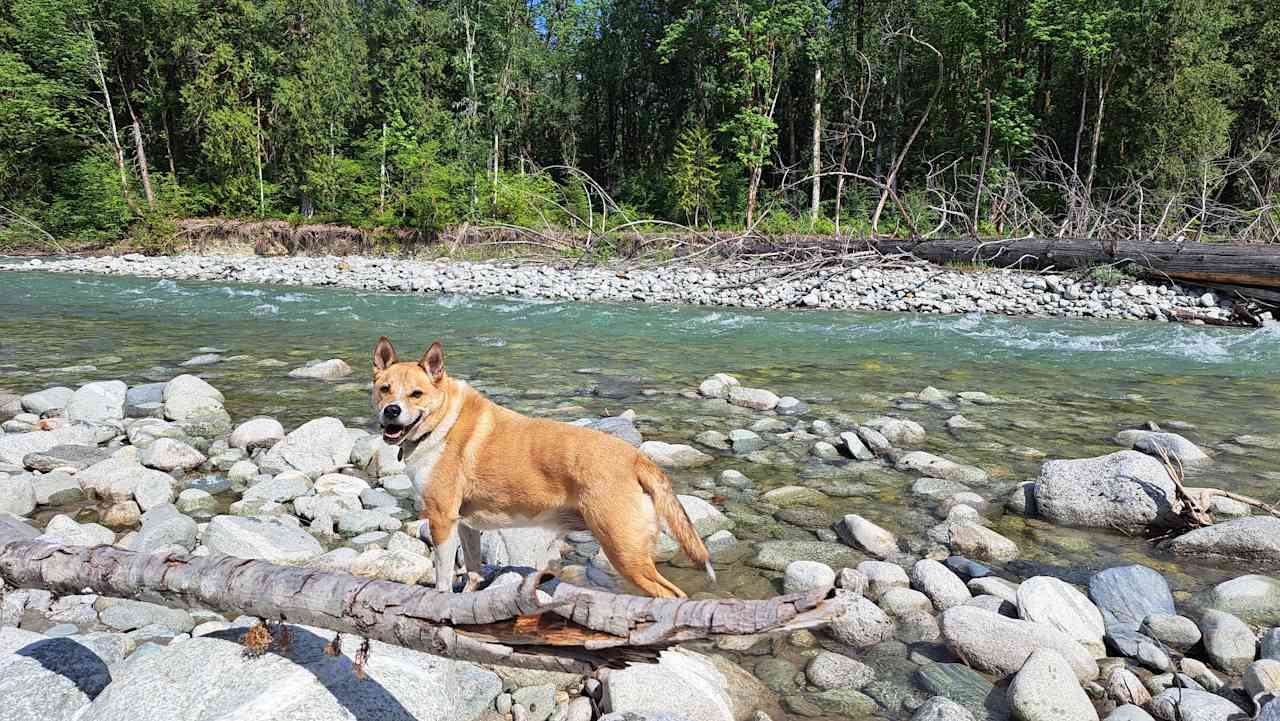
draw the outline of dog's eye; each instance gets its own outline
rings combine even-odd
[[[386,393],[390,392],[390,386],[388,385],[383,385],[379,387],[379,392],[382,393]]]
[[[423,394],[424,393],[420,390],[415,390],[410,394],[411,398],[420,398]]]

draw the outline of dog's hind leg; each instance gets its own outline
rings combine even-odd
[[[458,533],[461,543],[466,570],[470,573],[482,575],[483,571],[482,548],[482,540],[481,531],[471,528],[464,523],[460,523],[458,527]]]

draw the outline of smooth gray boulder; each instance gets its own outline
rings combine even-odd
[[[40,634],[11,627],[0,627],[0,721],[71,721],[95,699],[113,679],[107,663],[94,649],[71,637],[50,638]]]
[[[1243,673],[1254,660],[1257,648],[1257,639],[1248,625],[1234,615],[1221,611],[1211,609],[1204,612],[1199,623],[1202,634],[1202,641],[1208,656],[1215,666],[1236,675]]]
[[[26,412],[43,416],[46,412],[64,409],[75,392],[70,388],[64,387],[53,387],[24,395],[20,399],[21,406]]]
[[[310,421],[291,432],[269,449],[260,462],[260,467],[277,472],[290,469],[301,471],[313,477],[336,471],[349,463],[351,451],[355,442],[338,418],[325,417]]]
[[[1023,619],[1046,624],[1059,630],[1085,647],[1097,658],[1106,657],[1106,649],[1103,640],[1105,629],[1102,613],[1084,594],[1069,584],[1051,576],[1036,576],[1023,581],[1019,586],[1016,599],[1019,615]]]
[[[290,651],[249,658],[237,640],[244,631],[233,629],[183,641],[130,660],[115,673],[115,679],[84,713],[80,721],[137,721],[142,718],[168,721],[268,721],[377,719],[391,721],[469,721],[482,715],[503,687],[497,675],[472,664],[454,661],[372,641],[363,681],[355,675],[351,660],[361,641],[345,635],[341,656],[331,657],[323,652],[333,633],[299,626],[290,626]]]
[[[1069,663],[1056,651],[1049,649],[1040,649],[1030,655],[1007,688],[1008,701],[1016,717],[1022,721],[1098,721],[1098,715],[1089,697],[1082,688]]]
[[[1156,718],[1162,721],[1248,721],[1249,715],[1230,701],[1220,696],[1203,690],[1171,688],[1156,696],[1150,707]]]
[[[240,558],[259,559],[286,565],[295,565],[303,563],[322,554],[324,550],[319,541],[302,529],[274,519],[241,517],[224,515],[215,517],[206,529],[203,541],[210,551]]]
[[[76,390],[69,400],[63,414],[72,421],[95,422],[123,419],[125,415],[125,399],[127,391],[126,384],[117,380],[88,383]]]
[[[699,721],[735,721],[734,704],[728,692],[728,682],[723,673],[706,657],[684,650],[663,651],[657,664],[636,664],[623,669],[614,669],[604,680],[602,706],[606,712],[616,714],[622,712],[647,713],[659,712],[683,715]]]
[[[1176,613],[1173,597],[1167,582],[1159,572],[1145,566],[1131,565],[1106,569],[1093,575],[1089,583],[1089,596],[1102,613],[1107,630],[1118,629],[1136,631],[1147,616],[1156,613],[1172,615]]]
[[[1272,516],[1253,516],[1227,521],[1196,529],[1161,544],[1161,548],[1180,555],[1227,558],[1240,561],[1269,564],[1280,564],[1280,518]]]
[[[23,468],[25,457],[31,453],[46,452],[57,446],[64,445],[96,445],[97,439],[92,428],[81,424],[73,424],[50,430],[0,434],[0,462]]]
[[[1055,523],[1069,526],[1140,531],[1153,527],[1172,527],[1177,521],[1177,514],[1173,504],[1176,494],[1174,483],[1160,460],[1136,451],[1121,451],[1108,455],[1084,459],[1047,461],[1043,466],[1034,488],[1035,503],[1039,515]]]
[[[1094,658],[1083,646],[1056,629],[1046,625],[1023,620],[1011,619],[988,610],[971,606],[957,606],[944,611],[938,619],[943,640],[952,651],[979,670],[1001,677],[1016,673],[1036,649],[1054,649],[1067,660],[1076,676],[1082,682],[1095,679],[1099,674],[1099,668]]]

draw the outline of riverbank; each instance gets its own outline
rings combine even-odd
[[[397,259],[359,256],[269,257],[230,255],[189,255],[153,257],[132,255],[61,259],[16,259],[0,265],[0,269],[139,276],[171,279],[331,287],[407,293],[435,293],[578,301],[664,303],[760,309],[796,308],[943,314],[988,313],[1012,316],[1117,319],[1168,321],[1190,317],[1224,321],[1232,317],[1233,302],[1209,292],[1172,284],[1153,284],[1114,273],[1077,276],[987,269],[960,270],[931,266],[880,267],[873,265],[816,271],[803,277],[786,278],[785,271],[764,266],[727,270],[702,269],[688,265],[625,270],[567,265]]]
[[[1039,474],[1013,475],[982,453],[997,439],[1039,436],[1045,409],[1035,398],[929,386],[909,394],[867,395],[839,410],[812,396],[799,400],[726,374],[628,386],[596,369],[581,369],[582,398],[610,398],[645,409],[604,417],[561,405],[558,415],[632,442],[667,470],[722,576],[719,587],[707,587],[667,538],[658,547],[665,573],[696,596],[754,597],[828,587],[844,609],[828,628],[689,644],[653,665],[603,671],[594,677],[461,663],[375,642],[362,683],[354,677],[358,640],[349,639],[336,659],[321,652],[331,633],[294,625],[295,646],[254,660],[237,642],[255,620],[85,594],[59,597],[37,589],[9,591],[0,610],[0,701],[28,717],[107,719],[162,715],[176,704],[193,704],[228,718],[346,717],[352,709],[395,709],[397,718],[570,721],[745,721],[749,719],[1033,719],[1051,721],[1147,718],[1171,721],[1193,704],[1204,721],[1235,721],[1280,690],[1274,672],[1280,660],[1279,520],[1222,496],[1209,508],[1216,523],[1157,546],[1142,539],[1145,531],[1182,532],[1173,485],[1156,455],[1162,450],[1180,459],[1197,484],[1254,458],[1270,466],[1280,442],[1274,435],[1223,435],[1178,419],[1164,424],[1186,435],[1133,428],[1121,416],[1099,419],[1115,429],[1101,455],[1040,462],[1048,454],[1026,446],[1002,449],[1040,466]],[[212,384],[186,372],[163,382],[132,384],[117,379],[1,397],[0,478],[0,520],[7,532],[69,546],[112,544],[135,552],[235,556],[428,586],[436,574],[415,513],[415,485],[394,450],[360,423],[325,414],[290,428],[273,417],[232,413],[228,404],[253,386]],[[559,557],[563,580],[615,590],[620,582],[591,533],[573,533],[557,548],[540,528],[486,532],[485,565],[542,567]],[[336,396],[356,372],[339,358],[290,370],[282,363],[263,372],[311,384],[315,395]],[[1130,542],[1124,563],[1100,562],[1095,551]],[[188,364],[203,375],[233,359]],[[1045,704],[1065,709],[1061,715],[1037,715]],[[793,482],[780,486],[777,477],[798,469]]]

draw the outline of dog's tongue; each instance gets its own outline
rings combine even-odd
[[[394,442],[400,440],[404,433],[404,427],[397,427],[395,428],[385,428],[383,434],[385,440]]]

